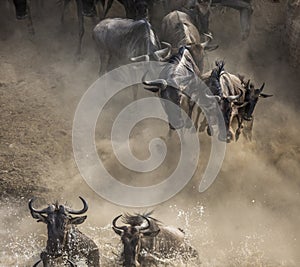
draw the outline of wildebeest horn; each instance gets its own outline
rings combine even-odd
[[[260,92],[262,92],[264,88],[265,84],[266,83],[263,83],[260,89]]]
[[[113,221],[112,222],[113,227],[119,230],[125,231],[124,230],[126,226],[122,226],[120,227],[116,225],[117,220],[121,217],[122,217],[122,215],[118,215],[120,216],[115,217]]]
[[[166,42],[162,42],[162,44],[166,45],[167,47],[163,49],[157,51],[153,53],[154,56],[156,60],[161,61],[167,60],[171,55],[172,53],[172,48],[171,44],[170,44]]]
[[[47,213],[49,207],[45,208],[41,210],[36,210],[36,209],[32,207],[32,205],[33,201],[37,198],[34,198],[30,199],[30,200],[28,204],[28,208],[29,206],[30,211],[37,213]]]
[[[226,99],[230,102],[232,102],[238,99],[242,96],[242,93],[238,95],[227,96]]]
[[[201,43],[201,45],[203,48],[203,49],[210,43],[213,38],[211,32],[210,34],[204,33],[205,36],[209,38],[208,39],[206,42]]]
[[[33,267],[37,267],[42,260],[40,260],[36,262],[33,266]]]
[[[250,79],[249,79],[246,84],[245,87],[246,91],[247,90],[251,89],[249,88],[250,84]]]
[[[164,90],[167,86],[168,85],[166,80],[164,79],[158,79],[150,81],[145,80],[146,76],[148,72],[147,72],[143,75],[142,79],[142,83],[145,85],[150,86],[154,86],[158,87],[162,90]]]
[[[85,213],[88,209],[88,205],[86,201],[81,197],[79,195],[79,197],[83,203],[84,206],[83,209],[82,209],[78,211],[68,208],[66,208],[66,211],[71,214],[78,215]]]
[[[149,55],[143,55],[139,56],[130,58],[130,60],[134,62],[149,61],[150,59]]]
[[[146,220],[147,224],[146,226],[141,226],[143,225],[136,227],[138,230],[142,231],[146,230],[150,228],[150,222],[148,218],[143,216],[142,217]]]
[[[71,261],[68,259],[67,258],[67,262],[71,264],[70,265],[71,267],[75,267],[75,264]]]
[[[222,98],[220,96],[216,95],[206,95],[208,94],[204,95],[209,99],[216,99],[217,101],[221,101]]]
[[[259,96],[259,97],[266,98],[274,96],[273,95],[261,93]]]

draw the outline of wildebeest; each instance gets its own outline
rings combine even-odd
[[[253,122],[254,118],[253,116],[254,110],[259,99],[260,98],[267,98],[272,96],[273,95],[263,93],[263,88],[264,90],[265,83],[263,83],[261,87],[257,89],[255,87],[253,83],[250,83],[250,80],[247,82],[244,81],[244,77],[240,75],[237,76],[240,78],[242,84],[246,90],[245,97],[245,101],[244,99],[245,104],[238,110],[238,114],[236,114],[236,118],[238,125],[236,132],[236,140],[238,139],[241,132],[241,130],[243,130],[243,134],[245,138],[251,141],[252,139],[252,134]],[[244,122],[245,120],[247,124],[245,127]]]
[[[224,70],[224,61],[216,61],[216,68],[201,76],[202,78],[210,89],[218,101],[224,117],[225,124],[227,131],[227,135],[226,140],[229,142],[235,138],[236,142],[243,128],[243,133],[246,139],[251,140],[252,136],[253,119],[252,114],[259,98],[260,97],[265,98],[273,96],[262,93],[264,87],[264,83],[259,89],[255,89],[254,85],[250,83],[250,79],[246,84],[243,76],[239,75],[240,74],[234,75]],[[237,128],[234,136],[233,127],[233,122],[237,122]],[[202,123],[202,130],[206,125],[205,119]],[[243,121],[249,122],[246,128],[244,126]],[[198,121],[199,115],[198,112],[196,121]],[[209,128],[208,131],[210,134]]]
[[[99,267],[99,251],[97,246],[93,241],[78,230],[76,225],[81,224],[86,220],[87,216],[72,217],[72,215],[80,215],[85,213],[88,209],[87,203],[81,196],[80,198],[84,206],[81,210],[74,210],[63,205],[59,205],[57,202],[48,206],[48,207],[41,210],[37,210],[32,206],[34,199],[29,200],[29,207],[32,217],[38,221],[47,224],[48,236],[46,250],[42,252],[40,256],[42,258],[33,266],[37,266],[42,261],[44,266],[53,266],[53,261],[61,259],[71,263],[71,266],[75,266],[74,263],[77,259],[84,259],[89,267]]]
[[[193,44],[191,45],[184,46],[179,49],[177,54],[173,55],[168,61],[168,63],[162,70],[158,78],[150,81],[145,79],[145,74],[141,82],[148,87],[144,89],[157,93],[159,97],[167,101],[162,102],[163,107],[168,117],[169,125],[169,130],[179,129],[191,126],[183,120],[182,113],[182,108],[187,112],[189,117],[191,118],[193,109],[196,101],[197,101],[199,105],[204,105],[209,109],[210,103],[211,101],[205,96],[210,93],[208,87],[200,80],[201,72],[197,66],[193,58],[194,54],[199,54],[204,48],[199,44]]]
[[[245,96],[246,92],[238,76],[232,74],[224,70],[224,65],[226,64],[222,61],[216,61],[216,68],[202,75],[202,78],[210,89],[213,95],[214,96],[206,96],[209,97],[214,97],[218,102],[220,109],[222,113],[226,129],[226,136],[219,135],[220,140],[229,142],[234,139],[234,135],[232,127],[232,121],[234,117],[238,114],[238,110],[246,104],[245,100]],[[213,134],[211,132],[212,129],[209,126],[207,129],[209,134]],[[199,115],[196,117],[199,118]]]
[[[198,253],[192,246],[187,243],[184,232],[178,228],[170,226],[166,226],[156,219],[151,216],[152,212],[148,213],[131,215],[130,214],[120,215],[115,218],[112,223],[114,232],[121,236],[121,240],[123,245],[123,254],[122,252],[123,266],[126,267],[149,266],[152,264],[156,265],[160,263],[165,263],[169,260],[173,260],[179,258],[185,261],[193,259],[198,260]],[[118,227],[117,222],[121,217],[123,222],[123,223],[127,225],[119,226]]]
[[[106,19],[100,22],[93,30],[93,37],[96,43],[100,58],[100,74],[102,74],[106,71],[120,65],[132,62],[131,59],[139,56],[146,55],[156,60],[163,60],[164,57],[170,54],[171,48],[165,49],[161,49],[160,42],[152,29],[150,23],[144,19],[135,21],[131,19],[126,19],[114,18],[112,19]]]
[[[161,35],[161,39],[171,44],[171,46],[177,50],[180,46],[195,44],[199,46],[198,52],[193,53],[193,58],[201,73],[203,71],[203,67],[204,51],[208,45],[209,41],[205,42],[201,45],[201,38],[198,30],[189,15],[183,12],[179,11],[173,11],[164,17],[162,24]],[[208,38],[212,38],[209,34]],[[193,46],[196,48],[197,46]]]

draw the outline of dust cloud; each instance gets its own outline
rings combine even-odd
[[[258,87],[265,81],[265,93],[274,94],[272,98],[260,99],[256,109],[252,142],[247,142],[242,136],[238,142],[227,145],[226,157],[217,179],[208,190],[200,194],[197,189],[210,152],[210,138],[204,133],[200,133],[201,151],[198,169],[191,181],[181,192],[168,201],[148,210],[155,209],[155,216],[165,223],[180,227],[185,230],[189,239],[199,252],[203,266],[287,267],[300,266],[300,186],[299,99],[299,70],[289,66],[284,40],[285,1],[278,3],[255,0],[251,35],[247,41],[241,41],[238,12],[231,10],[213,10],[211,28],[220,49],[206,55],[206,69],[213,67],[214,59],[225,59],[228,72],[246,74]],[[71,6],[67,11],[65,23],[61,25],[59,19],[61,8],[52,1],[44,1],[43,9],[31,0],[36,36],[27,34],[26,23],[15,21],[13,8],[5,2],[0,3],[0,103],[1,107],[0,146],[1,217],[0,222],[0,266],[32,266],[46,243],[46,226],[31,219],[27,206],[28,199],[37,195],[36,207],[41,207],[56,200],[80,208],[79,194],[89,202],[88,220],[79,228],[97,243],[101,251],[101,266],[114,266],[115,254],[120,251],[119,238],[111,231],[110,224],[113,218],[123,212],[134,212],[139,210],[117,206],[102,199],[87,185],[78,172],[72,153],[72,124],[74,113],[82,95],[97,78],[98,66],[98,57],[91,37],[92,21],[85,18],[86,31],[83,44],[83,53],[79,62],[74,55],[77,43],[77,21]],[[112,101],[98,119],[96,134],[96,144],[100,157],[109,171],[121,181],[134,184],[145,185],[158,182],[172,172],[178,160],[177,137],[168,144],[169,153],[164,164],[153,173],[141,176],[123,167],[112,154],[109,133],[113,119],[132,98],[132,91],[128,90]],[[167,124],[156,120],[147,120],[138,124],[131,134],[131,145],[134,152],[141,160],[148,157],[148,143],[154,137],[167,135]],[[115,3],[111,15],[117,14],[120,7]],[[140,89],[139,97],[152,95]]]

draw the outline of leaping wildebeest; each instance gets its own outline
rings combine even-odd
[[[169,263],[179,258],[183,261],[195,260],[199,262],[198,252],[187,242],[184,232],[180,229],[175,227],[165,225],[151,216],[152,212],[148,213],[131,215],[130,214],[120,215],[115,218],[112,223],[114,232],[119,235],[120,235],[123,246],[123,251],[122,255],[123,262],[123,266],[127,267],[150,266],[162,263],[163,264]],[[124,225],[118,227],[117,222],[121,217]]]
[[[234,139],[234,135],[232,125],[233,118],[239,113],[239,109],[244,107],[247,104],[245,100],[246,91],[239,78],[239,77],[228,72],[224,70],[225,61],[216,61],[216,68],[202,75],[201,79],[203,79],[211,91],[214,96],[207,96],[207,97],[216,99],[218,103],[220,109],[223,115],[226,131],[226,136],[219,135],[219,139],[223,141],[229,142]],[[212,128],[208,126],[207,130],[209,135],[211,135]],[[196,116],[199,118],[199,115]]]
[[[173,55],[168,61],[168,63],[162,70],[158,78],[153,80],[146,80],[146,73],[142,79],[142,83],[146,85],[145,89],[158,94],[160,98],[168,101],[162,101],[162,105],[166,114],[167,114],[169,125],[169,137],[173,131],[171,130],[180,129],[184,127],[189,128],[191,127],[190,121],[184,121],[182,111],[183,110],[187,113],[190,119],[192,119],[192,115],[195,104],[202,107],[210,122],[215,121],[215,105],[216,100],[213,98],[208,98],[207,95],[211,95],[210,90],[200,78],[201,72],[197,66],[193,58],[194,54],[200,54],[204,47],[200,44],[194,44],[181,47],[177,54]]]
[[[251,140],[252,136],[253,118],[252,114],[253,114],[255,107],[260,97],[265,98],[273,96],[271,95],[262,93],[264,87],[264,83],[259,89],[255,89],[254,85],[249,80],[245,84],[244,76],[232,74],[224,70],[224,61],[216,61],[216,68],[202,75],[202,78],[210,89],[214,95],[219,104],[223,114],[227,133],[226,141],[229,142],[234,139],[237,141],[242,130],[246,139]],[[234,135],[233,129],[233,125],[236,121],[237,125],[237,128]],[[206,125],[205,119],[202,123],[202,131]],[[246,126],[244,125],[244,121],[248,122]],[[209,135],[211,130],[207,127]],[[199,118],[199,113],[196,117]]]
[[[78,259],[84,259],[88,267],[99,267],[99,250],[97,246],[93,241],[78,230],[76,226],[83,223],[86,220],[87,216],[80,216],[74,217],[71,215],[81,215],[87,212],[88,208],[87,202],[81,197],[80,198],[84,205],[81,210],[74,210],[63,205],[59,205],[57,202],[48,206],[48,207],[41,210],[38,210],[33,207],[34,198],[29,201],[29,207],[32,217],[39,222],[43,222],[47,225],[48,235],[46,250],[41,253],[40,257],[41,259],[33,266],[38,266],[41,261],[45,267],[51,267],[56,260],[63,260],[65,265],[67,261],[71,266],[75,266],[74,262]]]
[[[238,125],[235,135],[236,136],[236,140],[238,140],[240,133],[242,132],[245,138],[250,141],[252,140],[252,130],[253,126],[254,118],[253,114],[257,103],[260,97],[261,98],[266,98],[274,96],[272,95],[263,93],[263,90],[265,86],[265,83],[262,84],[260,88],[255,88],[254,84],[249,82],[251,81],[249,79],[246,83],[244,80],[244,76],[238,75],[239,78],[246,91],[245,96],[245,101],[244,99],[245,104],[240,108],[238,109],[238,113],[235,117],[237,121]],[[246,125],[245,126],[244,121],[246,121]]]

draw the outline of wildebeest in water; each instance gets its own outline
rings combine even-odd
[[[60,261],[62,260],[66,265],[67,261],[71,266],[75,266],[76,259],[85,260],[88,267],[99,267],[99,251],[97,246],[93,241],[78,230],[76,226],[83,223],[86,220],[87,216],[80,216],[74,217],[71,215],[81,215],[88,211],[88,207],[87,203],[81,196],[80,198],[84,205],[81,210],[74,210],[68,207],[61,205],[57,202],[41,210],[38,210],[33,207],[34,198],[29,201],[29,207],[32,217],[39,222],[44,222],[47,226],[48,236],[46,249],[40,255],[41,259],[33,266],[38,266],[41,261],[45,267],[53,266],[54,262]]]
[[[186,262],[194,260],[199,262],[198,253],[186,240],[184,232],[180,229],[175,227],[165,225],[151,216],[152,212],[148,213],[131,215],[130,214],[120,215],[115,218],[112,223],[114,232],[119,235],[120,235],[123,246],[123,252],[121,256],[124,267],[151,266],[156,266],[161,263],[164,264],[170,263],[179,257],[181,260]],[[124,225],[120,226],[117,225],[118,220],[122,218]]]

